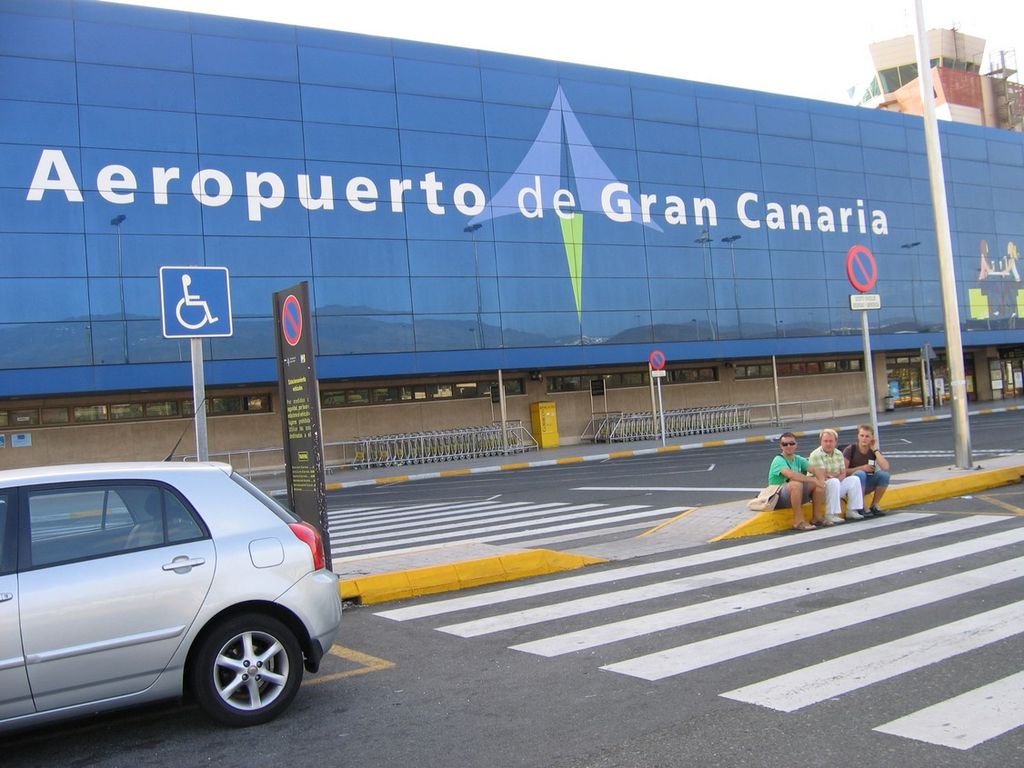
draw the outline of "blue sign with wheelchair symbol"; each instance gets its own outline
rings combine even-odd
[[[163,337],[170,338],[227,337],[232,335],[232,318],[228,268],[223,267],[189,266],[164,266],[159,269]]]

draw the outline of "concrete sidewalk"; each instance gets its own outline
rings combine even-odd
[[[340,575],[342,599],[368,604],[478,586],[577,568],[593,563],[627,559],[738,537],[785,531],[792,526],[791,510],[756,513],[747,510],[746,499],[693,509],[635,537],[588,546],[579,550],[528,549],[474,542],[427,547],[394,555],[386,554],[334,559],[334,571]],[[492,457],[445,463],[445,469],[399,474],[394,467],[343,470],[328,477],[329,490],[595,461],[775,440],[782,431],[792,431],[799,436],[815,435],[826,425],[849,437],[859,423],[870,421],[867,413],[837,418],[814,419],[795,426],[754,428],[715,435],[699,442],[635,443],[621,449],[603,444],[581,444],[523,454],[524,461],[508,462]],[[887,509],[896,509],[1019,482],[1024,473],[1024,453],[987,459],[968,471],[946,466],[895,475],[884,502]],[[949,407],[928,414],[917,411],[902,418],[888,412],[878,422],[883,444],[885,426],[950,419]],[[283,492],[283,477],[254,478],[265,489],[276,494]],[[971,416],[1022,410],[1022,405],[970,409]]]

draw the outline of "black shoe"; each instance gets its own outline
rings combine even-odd
[[[878,507],[876,506],[871,506],[869,511],[873,517],[882,517],[886,516],[886,512]]]
[[[869,508],[864,508],[861,512],[864,519],[869,519],[874,516],[874,512]]]

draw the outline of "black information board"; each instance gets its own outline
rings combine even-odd
[[[332,560],[328,530],[324,475],[323,448],[318,385],[316,375],[308,297],[308,283],[303,282],[273,294],[281,412],[288,495],[292,510],[303,520],[317,527],[323,540],[327,565],[330,570]]]

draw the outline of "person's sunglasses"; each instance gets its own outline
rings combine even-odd
[[[781,441],[781,445],[785,447],[786,446],[793,446],[797,445],[797,441]]]

